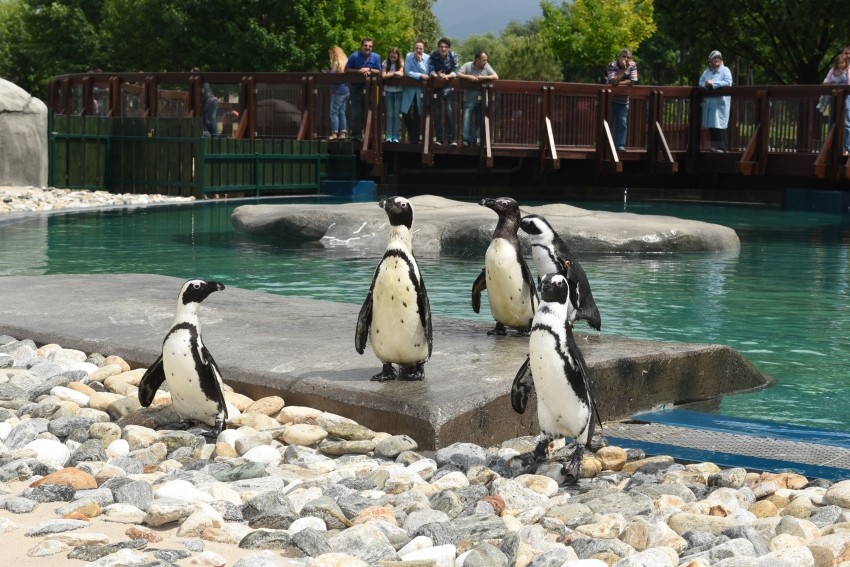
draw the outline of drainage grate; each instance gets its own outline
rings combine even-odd
[[[605,436],[637,441],[725,453],[742,456],[804,464],[840,468],[850,470],[850,449],[825,445],[776,439],[762,436],[740,435],[701,429],[679,427],[649,423],[614,422],[605,424],[602,431]]]

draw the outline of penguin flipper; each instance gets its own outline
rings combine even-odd
[[[594,385],[585,360],[581,351],[572,336],[572,332],[569,328],[568,322],[567,327],[569,337],[568,344],[568,350],[569,354],[576,362],[579,373],[582,379],[586,396],[586,402],[589,408],[590,413],[587,426],[587,440],[586,445],[589,449],[595,431],[595,427],[598,422],[601,428],[601,420],[593,400],[594,394]]]
[[[530,368],[530,357],[528,356],[517,373],[512,384],[511,391],[511,403],[513,410],[522,415],[527,407],[528,398],[534,386],[533,379]]]
[[[200,350],[203,364],[200,369],[201,376],[200,381],[201,388],[208,399],[216,400],[219,412],[223,414],[223,418],[226,420],[228,416],[224,394],[221,387],[223,381],[221,373],[215,361],[205,345],[201,345]]]
[[[153,400],[156,392],[165,380],[165,375],[162,355],[160,355],[156,361],[148,368],[141,379],[139,384],[138,397],[140,404],[144,407],[149,407]]]
[[[362,306],[358,316],[355,335],[355,349],[360,355],[364,354],[366,344],[372,319],[372,305],[373,291],[371,287]],[[430,322],[430,310],[428,316]]]
[[[535,312],[539,302],[538,289],[533,276],[524,258],[521,256],[519,257],[522,277],[528,286],[530,294],[530,301],[533,309]]]
[[[420,318],[422,322],[428,347],[428,357],[430,358],[432,352],[433,340],[433,334],[431,314],[429,299],[427,293],[424,282],[420,280],[420,291],[419,295],[420,307]]]
[[[479,313],[481,301],[481,293],[487,288],[486,279],[486,268],[483,268],[473,284],[472,289],[472,308],[475,313]]]

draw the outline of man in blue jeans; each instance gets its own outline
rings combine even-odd
[[[360,73],[365,78],[374,75],[381,75],[381,61],[379,55],[372,52],[374,41],[370,38],[362,38],[360,49],[351,54],[345,68],[346,72]],[[358,141],[362,139],[363,133],[363,124],[365,93],[365,83],[351,83],[350,88],[351,113],[350,128],[351,141]]]
[[[479,136],[473,134],[473,123],[475,124],[476,132],[480,132],[481,114],[481,89],[465,89],[462,118],[463,122],[462,133],[462,142],[464,147],[470,146]],[[464,63],[458,72],[457,76],[477,85],[481,82],[497,80],[498,76],[488,62],[489,57],[485,50],[475,54],[474,60]]]
[[[434,114],[436,137],[435,145],[440,145],[446,141],[452,146],[457,146],[454,136],[453,105],[454,89],[450,87],[436,87],[434,91],[435,95]],[[430,56],[428,62],[429,75],[433,78],[446,80],[456,78],[458,69],[458,54],[450,50],[451,42],[447,37],[441,37],[438,42],[438,50],[433,52]],[[445,129],[442,123],[445,118]]]
[[[614,86],[630,86],[636,84],[638,80],[638,76],[636,64],[633,60],[631,51],[624,47],[620,52],[617,60],[611,62],[607,68],[606,72],[608,84]],[[628,96],[612,96],[611,113],[611,121],[614,131],[614,141],[617,151],[624,151],[626,142],[629,107]]]

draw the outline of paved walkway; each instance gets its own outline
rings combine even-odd
[[[533,399],[524,415],[514,414],[509,402],[510,385],[527,352],[527,338],[485,336],[492,324],[443,318],[434,318],[434,350],[423,381],[378,383],[368,380],[381,366],[368,347],[364,357],[354,351],[354,332],[359,305],[334,303],[230,288],[208,297],[201,310],[202,333],[208,347],[222,369],[226,384],[254,398],[274,394],[282,395],[289,405],[306,405],[349,416],[370,428],[413,436],[423,449],[434,449],[462,440],[490,447],[508,438],[538,433]],[[172,322],[181,279],[143,274],[104,275],[0,276],[0,333],[81,350],[122,356],[134,366],[149,366],[159,354],[161,342]],[[597,401],[603,420],[620,419],[663,403],[716,397],[723,393],[764,384],[764,378],[734,350],[714,345],[638,341],[613,336],[578,333],[581,347],[596,380]]]

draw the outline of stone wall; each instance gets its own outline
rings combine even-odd
[[[13,83],[0,78],[0,185],[46,187],[48,178],[47,106],[39,99],[34,97]]]

